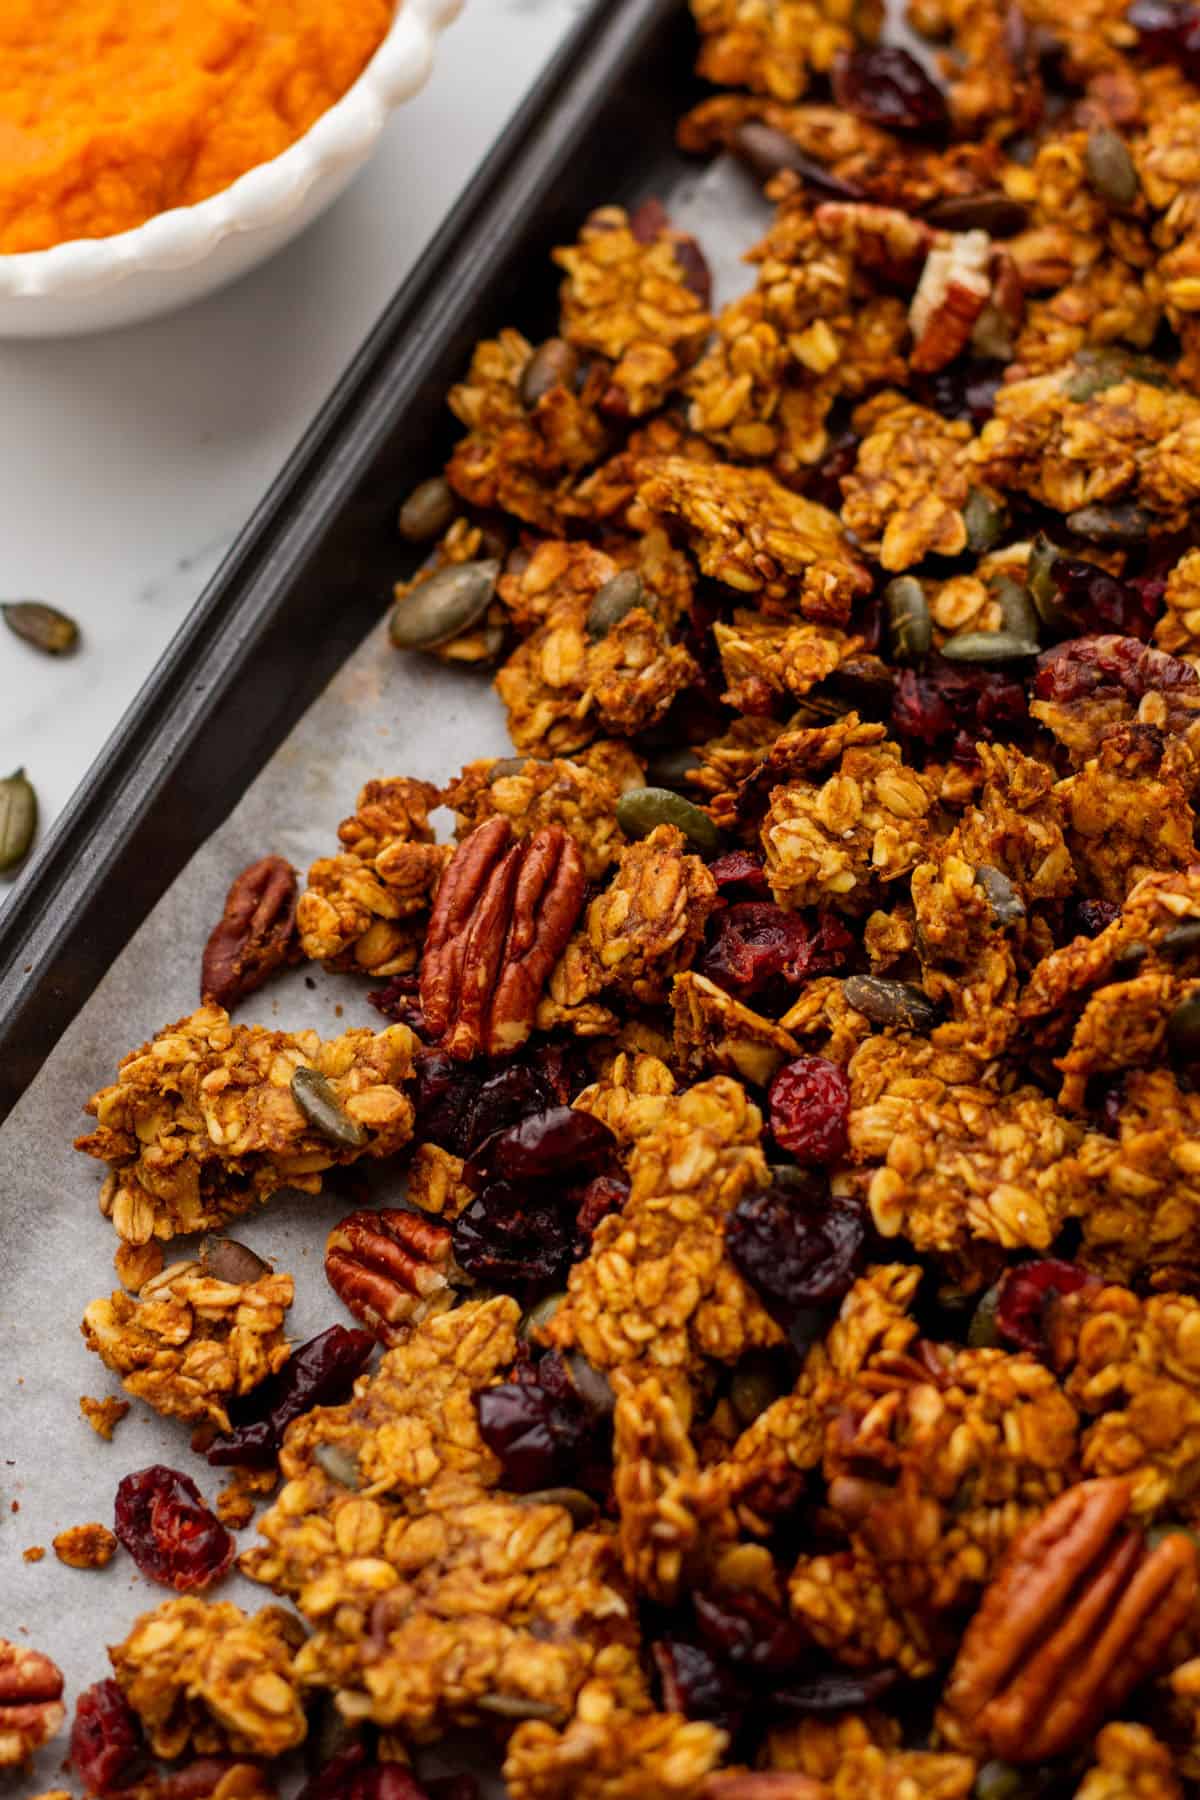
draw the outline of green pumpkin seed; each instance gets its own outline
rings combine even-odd
[[[1158,948],[1161,954],[1171,960],[1183,960],[1192,955],[1200,953],[1200,918],[1190,918],[1182,921],[1170,929],[1159,942]]]
[[[893,673],[886,663],[879,657],[867,652],[846,659],[828,678],[830,686],[835,689],[840,697],[848,697],[857,710],[871,704],[881,704],[889,711],[893,686]]]
[[[1113,956],[1112,973],[1115,979],[1120,980],[1128,979],[1135,975],[1150,954],[1149,946],[1137,939],[1120,947]]]
[[[1132,381],[1170,391],[1175,385],[1169,372],[1149,358],[1136,356],[1114,347],[1079,352],[1075,359],[1075,372],[1063,390],[1071,400],[1082,402],[1122,382]]]
[[[884,591],[884,598],[890,646],[896,661],[915,661],[927,655],[932,645],[932,621],[929,607],[920,581],[910,575],[901,575],[888,583]]]
[[[242,1285],[252,1283],[271,1273],[271,1265],[246,1246],[235,1240],[226,1238],[205,1239],[201,1247],[200,1263],[204,1274],[218,1281],[235,1285]]]
[[[922,990],[909,983],[872,976],[851,976],[843,982],[842,992],[849,1005],[866,1016],[873,1023],[885,1026],[896,1025],[912,1031],[927,1032],[937,1022],[937,1010]]]
[[[522,1503],[557,1506],[568,1512],[574,1524],[580,1528],[585,1528],[596,1519],[599,1509],[596,1501],[584,1491],[565,1487],[525,1492],[519,1497]]]
[[[577,1393],[591,1411],[601,1417],[610,1416],[615,1408],[616,1399],[614,1391],[606,1375],[595,1367],[579,1351],[571,1351],[565,1358],[567,1373]]]
[[[1180,1003],[1169,1016],[1166,1029],[1167,1042],[1172,1055],[1181,1061],[1192,1062],[1200,1059],[1200,995],[1196,995]]]
[[[521,757],[498,758],[491,766],[487,774],[487,782],[489,786],[500,780],[519,775],[531,761],[541,760]]]
[[[38,804],[36,794],[23,769],[19,769],[0,783],[0,872],[11,870],[24,860],[33,842],[38,822]]]
[[[651,785],[681,791],[686,791],[688,775],[704,765],[702,759],[693,748],[685,746],[679,746],[653,751],[647,759],[646,772]]]
[[[442,536],[452,523],[460,510],[460,502],[444,476],[434,476],[416,486],[401,506],[398,517],[398,529],[403,538],[414,544],[430,542]]]
[[[968,1327],[967,1340],[969,1347],[977,1349],[998,1347],[1001,1342],[996,1316],[1001,1284],[997,1282],[986,1290],[979,1300]]]
[[[1107,204],[1119,208],[1131,207],[1138,197],[1140,184],[1131,153],[1120,134],[1108,126],[1098,125],[1089,130],[1085,151],[1085,169],[1088,180],[1093,189]]]
[[[519,385],[519,396],[523,406],[532,411],[541,399],[557,386],[571,387],[579,366],[578,354],[573,347],[560,338],[550,338],[533,353],[522,374]]]
[[[979,865],[975,875],[975,884],[983,890],[997,924],[1004,927],[1014,924],[1026,917],[1026,905],[1012,882],[1002,871],[990,865]]]
[[[1081,508],[1067,515],[1066,524],[1073,533],[1101,546],[1132,547],[1143,544],[1150,534],[1153,518],[1149,512],[1131,503],[1110,506],[1092,505]]]
[[[941,653],[945,659],[983,665],[1036,657],[1039,649],[1037,642],[1008,631],[990,632],[975,631],[961,634],[948,640],[943,644]]]
[[[828,1182],[823,1172],[793,1164],[769,1165],[769,1173],[772,1186],[783,1189],[814,1204],[822,1205],[827,1202],[829,1191]]]
[[[361,1485],[361,1472],[354,1454],[337,1445],[321,1443],[314,1448],[313,1454],[314,1460],[329,1477],[351,1491],[357,1491]]]
[[[548,1324],[566,1297],[565,1291],[558,1291],[544,1297],[525,1313],[518,1329],[518,1334],[524,1341],[532,1338]]]
[[[989,585],[1001,612],[1003,630],[1009,635],[1027,641],[1037,642],[1040,622],[1032,600],[1025,586],[1009,575],[1001,574]]]
[[[1026,569],[1026,583],[1037,614],[1043,625],[1052,630],[1062,631],[1067,629],[1069,623],[1058,600],[1058,586],[1052,571],[1062,552],[1040,531],[1032,542]]]
[[[79,627],[70,616],[44,602],[32,601],[5,602],[0,608],[6,625],[19,638],[47,654],[57,656],[68,654],[76,648],[79,640]]]
[[[786,1389],[780,1378],[780,1372],[776,1360],[766,1354],[752,1352],[741,1358],[735,1368],[730,1382],[729,1397],[735,1413],[743,1427],[752,1424]]]
[[[1029,1771],[1017,1768],[1010,1764],[994,1759],[982,1765],[977,1773],[972,1793],[974,1800],[1023,1800],[1030,1791],[1028,1784]]]
[[[701,809],[678,793],[663,787],[643,787],[628,790],[618,800],[615,811],[618,823],[627,837],[637,840],[646,837],[660,824],[669,824],[678,828],[698,853],[704,856],[714,855],[719,847],[719,835],[713,822]]]
[[[623,570],[604,583],[597,591],[588,610],[586,625],[588,634],[592,639],[601,639],[633,609],[649,605],[647,593],[638,574],[632,570]]]
[[[562,1709],[554,1704],[519,1695],[495,1693],[486,1693],[477,1699],[479,1709],[506,1720],[518,1721],[525,1720],[554,1721],[562,1718]]]
[[[333,1142],[346,1148],[362,1148],[368,1141],[368,1132],[364,1126],[350,1118],[339,1102],[330,1083],[320,1072],[309,1066],[301,1066],[294,1072],[290,1085],[292,1097],[310,1125]]]
[[[966,549],[974,554],[982,554],[994,548],[1000,541],[1008,521],[1008,512],[1005,504],[978,488],[970,488],[961,513],[967,535]]]
[[[501,566],[497,558],[480,561],[445,565],[395,602],[389,625],[390,641],[399,649],[419,650],[432,649],[473,628],[485,614],[493,598]]]

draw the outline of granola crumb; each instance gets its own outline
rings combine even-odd
[[[43,1560],[46,1554],[45,1547],[38,1545],[29,1546],[23,1553],[23,1561],[32,1564],[37,1563]]]
[[[131,1402],[112,1396],[99,1399],[89,1396],[81,1396],[79,1403],[81,1414],[95,1432],[106,1441],[111,1441],[115,1428],[131,1409]]]
[[[111,1561],[118,1547],[118,1541],[113,1532],[99,1522],[90,1522],[66,1528],[52,1539],[52,1546],[59,1561],[72,1568],[83,1569],[103,1568]]]

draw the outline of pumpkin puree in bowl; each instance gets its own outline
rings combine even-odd
[[[382,40],[394,16],[393,0],[0,0],[0,253],[39,250],[70,239],[105,237],[137,226],[161,211],[201,201],[287,148],[352,85]]]

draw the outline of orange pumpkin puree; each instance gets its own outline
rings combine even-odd
[[[0,0],[0,253],[41,249],[69,239],[103,237],[137,226],[163,210],[200,201],[289,146],[352,85],[386,33],[394,13],[393,0]]]

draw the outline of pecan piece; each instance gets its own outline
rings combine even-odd
[[[942,1723],[949,1741],[1017,1763],[1042,1762],[1084,1740],[1159,1665],[1172,1636],[1190,1613],[1197,1593],[1197,1557],[1192,1540],[1181,1533],[1166,1535],[1151,1552],[1140,1532],[1126,1526],[1132,1489],[1125,1479],[1110,1478],[1073,1485],[1016,1538],[966,1632],[945,1690]]]
[[[453,1260],[451,1231],[417,1213],[399,1209],[386,1209],[379,1212],[359,1211],[348,1216],[328,1235],[324,1268],[328,1281],[348,1309],[381,1341],[390,1345],[402,1341],[410,1328],[434,1312],[444,1311],[452,1302],[452,1280],[461,1277]]]
[[[210,935],[203,954],[201,976],[201,996],[204,1003],[216,1003],[228,1009],[247,994],[259,988],[278,967],[299,957],[296,935],[297,876],[291,865],[282,857],[267,854],[238,874],[227,894],[222,917]]]
[[[546,826],[529,839],[513,843],[513,828],[507,817],[496,815],[460,844],[439,886],[426,937],[420,979],[420,999],[427,1031],[452,1056],[464,1061],[477,1054],[499,1055],[514,1052],[528,1037],[544,983],[565,946],[584,901],[584,873],[581,853],[574,839],[559,825]]]
[[[56,1664],[40,1652],[0,1638],[0,1769],[21,1766],[59,1730],[65,1718],[65,1708],[62,1703],[63,1677]]]
[[[914,372],[932,373],[946,366],[966,345],[992,291],[988,274],[989,240],[984,232],[973,231],[953,235],[947,244],[931,248],[911,304],[910,321],[914,342],[909,365]]]

